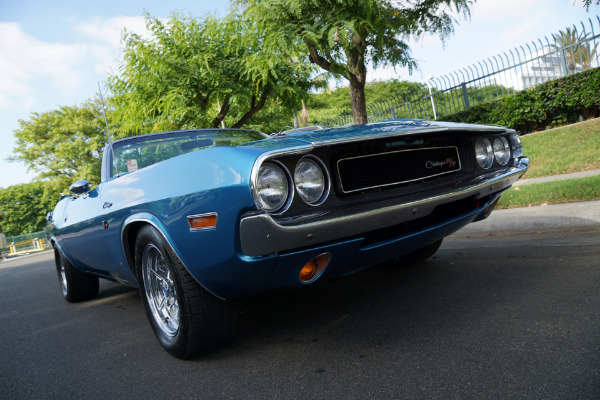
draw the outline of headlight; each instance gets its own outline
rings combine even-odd
[[[495,158],[498,163],[503,166],[507,164],[510,158],[510,148],[507,139],[504,137],[499,137],[494,139],[493,146],[493,150]]]
[[[490,141],[486,138],[482,138],[477,140],[475,147],[475,153],[478,164],[483,168],[486,169],[490,168],[493,163],[494,156],[493,154],[492,147]]]
[[[524,153],[523,154],[523,149],[521,141],[519,135],[516,133],[512,133],[509,137],[511,146],[513,153],[513,157],[516,158],[522,157]]]
[[[294,172],[294,179],[296,190],[301,199],[308,204],[314,204],[319,202],[322,198],[326,188],[326,178],[322,169],[318,162],[310,158],[303,158],[298,163]]]
[[[259,208],[269,212],[277,210],[284,206],[288,198],[289,190],[289,185],[287,176],[283,169],[275,164],[269,162],[262,164],[259,170],[256,182],[256,191],[258,204]]]

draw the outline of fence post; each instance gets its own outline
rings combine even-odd
[[[428,79],[428,81],[426,83],[427,85],[430,99],[433,112],[434,121],[435,120],[437,120],[437,115],[434,101],[432,93],[432,89]]]
[[[567,56],[563,47],[561,47],[559,56],[561,61],[560,63],[561,67],[561,73],[563,77],[569,75]]]
[[[462,81],[461,86],[462,91],[465,107],[465,109],[469,109],[470,108],[470,104],[469,102],[467,88],[465,83],[463,82]]]

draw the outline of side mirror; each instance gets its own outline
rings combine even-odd
[[[53,219],[53,211],[51,211],[47,213],[46,220],[51,223]]]
[[[92,186],[92,185],[89,181],[85,180],[81,180],[74,183],[70,186],[69,191],[77,195],[83,194],[91,190]]]

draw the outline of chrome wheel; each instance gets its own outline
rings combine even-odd
[[[179,306],[177,298],[177,292],[172,271],[167,264],[160,250],[152,243],[148,243],[144,249],[142,254],[141,265],[144,287],[144,291],[152,316],[160,330],[168,337],[173,337],[177,334],[179,327]]]
[[[63,259],[61,259],[60,266],[60,272],[59,279],[63,296],[66,297],[68,293],[68,286],[65,263]]]

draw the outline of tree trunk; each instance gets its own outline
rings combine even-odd
[[[354,124],[364,124],[368,123],[367,114],[365,94],[365,83],[360,81],[354,76],[350,74],[350,80],[349,91],[352,111],[353,119]]]
[[[251,118],[259,111],[263,108],[266,102],[269,93],[269,89],[264,89],[257,104],[255,96],[252,98],[249,111],[243,115],[241,119],[232,126],[232,128],[240,128],[247,123],[248,123]]]
[[[218,128],[221,123],[223,128],[224,128],[224,124],[222,124],[225,117],[230,109],[229,98],[226,98],[222,107],[221,108],[220,102],[218,102],[218,106],[220,110],[217,116],[213,119],[212,124],[214,128]]]
[[[308,117],[309,113],[306,107],[305,103],[303,99],[301,99],[302,109],[301,115],[300,118],[300,124],[303,124],[303,126],[308,126]]]
[[[221,123],[221,128],[224,129],[226,128],[224,121],[224,118],[226,113],[225,112],[221,118],[220,118],[221,120],[220,125]],[[221,104],[219,100],[217,100],[217,106],[219,110],[222,110]],[[221,112],[217,117],[217,119],[219,119]]]

